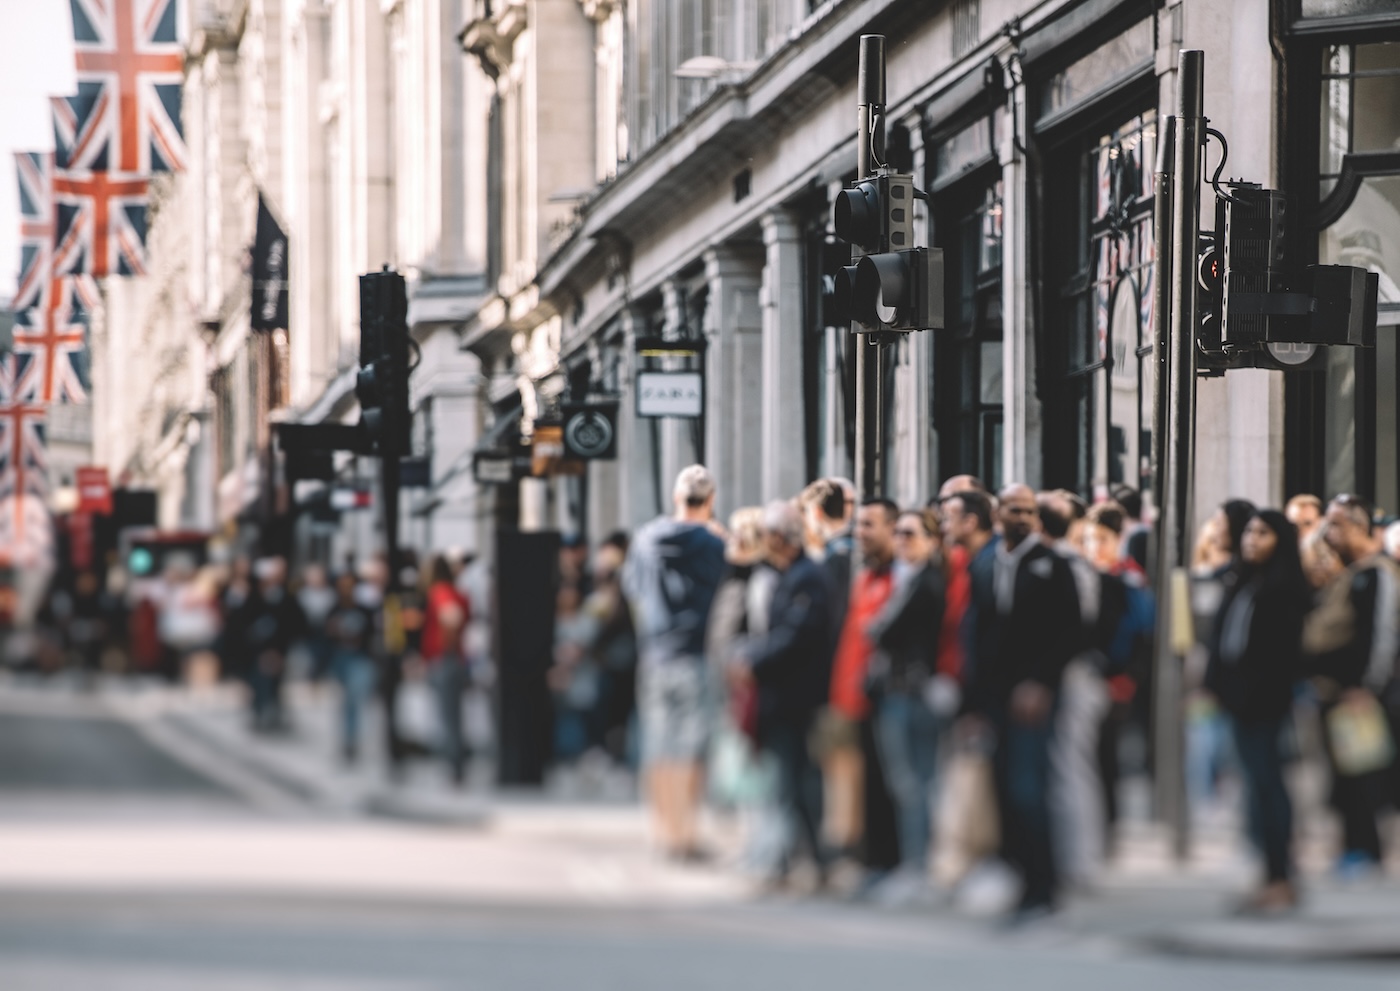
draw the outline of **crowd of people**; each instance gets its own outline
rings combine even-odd
[[[227,680],[246,685],[249,729],[258,734],[279,734],[292,728],[285,684],[294,676],[333,686],[337,694],[335,735],[339,757],[349,765],[360,761],[366,748],[367,710],[380,705],[384,751],[395,774],[414,756],[442,756],[453,784],[466,783],[468,750],[462,699],[473,683],[489,684],[489,664],[471,642],[472,603],[466,557],[437,555],[422,572],[414,552],[402,552],[395,583],[382,555],[332,573],[319,564],[307,564],[293,580],[283,557],[236,555],[225,565],[197,563],[191,554],[173,554],[160,567],[138,577],[113,568],[105,585],[90,571],[55,578],[30,636],[6,652],[23,654],[19,660],[48,673],[67,666],[86,678],[104,670],[198,684]]]
[[[664,855],[692,863],[714,855],[700,827],[707,798],[745,815],[744,864],[771,886],[832,885],[885,904],[916,903],[998,861],[1019,876],[1018,921],[1051,913],[1071,891],[1093,888],[1115,849],[1125,777],[1152,775],[1157,596],[1147,569],[1149,527],[1140,493],[1120,485],[1091,506],[1075,493],[1010,484],[992,494],[973,476],[954,476],[922,505],[858,499],[849,480],[821,478],[790,499],[738,510],[721,526],[712,475],[696,464],[675,478],[674,511],[629,534],[615,532],[591,549],[583,538],[564,536],[553,581],[540,589],[555,598],[553,650],[540,669],[550,695],[554,764],[636,770]],[[1393,742],[1400,731],[1400,522],[1387,527],[1361,498],[1300,495],[1280,511],[1228,500],[1203,525],[1191,564],[1191,609],[1197,646],[1184,668],[1188,790],[1197,807],[1210,802],[1223,778],[1240,782],[1248,831],[1265,869],[1240,910],[1272,914],[1298,904],[1294,814],[1287,769],[1310,739],[1330,772],[1330,801],[1341,829],[1336,869],[1345,878],[1376,873],[1384,862],[1382,814],[1400,803],[1400,767]],[[81,573],[46,598],[37,657],[61,653],[83,671],[96,671],[116,638],[133,668],[174,678],[199,670],[246,683],[251,730],[273,734],[287,726],[284,685],[298,657],[307,676],[337,685],[339,758],[362,760],[368,707],[382,705],[383,747],[395,772],[413,755],[439,754],[453,785],[466,782],[469,750],[463,695],[490,682],[490,653],[473,637],[468,560],[446,555],[421,565],[410,551],[391,569],[381,557],[332,573],[313,563],[291,581],[283,559],[236,557],[224,568],[173,557],[149,576],[105,583]]]
[[[1137,751],[1143,773],[1152,773],[1151,703],[1156,601],[1147,571],[1148,533],[1140,493],[1123,486],[1092,506],[1072,492],[1011,484],[992,494],[972,476],[952,477],[927,504],[902,507],[880,497],[857,504],[850,482],[820,479],[792,499],[735,511],[724,528],[713,516],[716,491],[710,472],[696,464],[678,474],[673,513],[641,528],[626,553],[620,584],[635,623],[638,721],[643,784],[662,851],[682,861],[710,856],[698,829],[707,778],[722,774],[716,745],[737,738],[769,777],[759,799],[777,825],[777,843],[749,852],[770,885],[785,886],[803,863],[820,887],[846,866],[858,872],[855,895],[889,903],[916,902],[992,857],[1014,868],[1021,883],[1013,919],[1027,921],[1055,911],[1068,891],[1093,887],[1114,847],[1122,753]],[[1285,775],[1296,712],[1310,705],[1319,713],[1342,837],[1338,868],[1344,875],[1378,870],[1384,857],[1377,817],[1400,798],[1392,741],[1397,723],[1397,571],[1368,505],[1353,496],[1299,497],[1282,512],[1231,500],[1205,526],[1194,567],[1200,664],[1187,664],[1192,699],[1217,711],[1243,786],[1248,830],[1264,861],[1263,879],[1238,910],[1272,914],[1297,905],[1292,806]],[[932,864],[935,833],[946,864]]]

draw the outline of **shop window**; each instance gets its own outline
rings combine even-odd
[[[1321,264],[1354,265],[1380,274],[1379,323],[1385,329],[1400,324],[1400,125],[1400,43],[1365,45],[1330,45],[1323,48],[1320,99],[1319,176],[1324,228],[1319,232],[1318,259]],[[1400,465],[1396,465],[1397,361],[1394,330],[1381,330],[1376,349],[1328,348],[1323,439],[1323,480],[1328,493],[1359,490],[1390,511],[1400,508]]]
[[[1301,14],[1305,19],[1343,17],[1357,17],[1371,15],[1393,15],[1396,11],[1395,0],[1301,0]]]
[[[1057,119],[1145,72],[1150,72],[1153,65],[1155,41],[1152,18],[1147,18],[1103,44],[1097,49],[1051,77],[1040,89],[1040,113],[1038,126],[1044,128]]]
[[[938,436],[940,478],[967,472],[981,477],[994,491],[1002,482],[1003,331],[1002,302],[1003,187],[1000,179],[990,183],[972,181],[939,197],[935,214],[935,242],[944,248],[948,288],[949,331],[936,337],[934,350],[934,423]]]
[[[1148,110],[1062,154],[1051,173],[1062,181],[1048,185],[1047,268],[1051,285],[1060,287],[1049,302],[1049,362],[1057,374],[1046,444],[1046,480],[1091,495],[1119,482],[1149,491],[1153,394],[1151,318],[1154,247],[1152,227],[1152,172],[1156,148],[1156,113]]]

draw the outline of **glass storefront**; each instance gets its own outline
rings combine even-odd
[[[1151,430],[1154,380],[1151,374],[1151,314],[1154,247],[1152,228],[1152,171],[1156,153],[1157,117],[1150,109],[1122,118],[1119,125],[1101,129],[1061,156],[1064,186],[1050,189],[1047,272],[1052,289],[1048,302],[1051,361],[1056,379],[1047,442],[1047,481],[1090,495],[1104,494],[1115,483],[1150,491]]]
[[[1376,153],[1400,151],[1400,43],[1326,45],[1322,51],[1319,133],[1319,194],[1323,216],[1338,216],[1333,204],[1346,210],[1318,233],[1318,263],[1358,266],[1380,274],[1380,328],[1376,349],[1330,348],[1327,356],[1323,436],[1323,480],[1327,493],[1358,490],[1392,513],[1400,509],[1400,467],[1397,463],[1397,363],[1395,335],[1400,312],[1400,161],[1384,162]]]
[[[933,243],[944,249],[948,305],[948,333],[935,335],[933,351],[933,422],[938,438],[938,478],[964,473],[978,476],[994,491],[1002,485],[1003,377],[1002,262],[1003,233],[1003,184],[992,153],[1007,122],[1001,109],[938,141],[933,148],[931,186],[935,190]]]

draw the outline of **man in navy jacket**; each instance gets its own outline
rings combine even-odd
[[[807,741],[816,711],[826,699],[833,645],[830,615],[832,592],[826,572],[805,555],[803,521],[795,505],[778,500],[764,510],[768,560],[781,573],[771,599],[767,632],[744,647],[735,662],[739,677],[752,677],[758,695],[757,735],[759,747],[771,755],[779,770],[779,803],[792,826],[794,839],[801,837],[823,873],[826,861],[820,844],[821,804],[821,778],[809,755]],[[791,865],[792,849],[787,850],[777,872],[780,881]]]
[[[1055,703],[1064,667],[1082,642],[1079,602],[1074,577],[1066,560],[1036,538],[1039,523],[1035,494],[1025,485],[1010,485],[1000,492],[998,515],[1002,531],[989,582],[973,582],[976,629],[971,640],[977,652],[966,694],[964,732],[991,731],[996,741],[995,761],[1005,857],[1021,872],[1024,886],[1017,916],[1027,919],[1054,909],[1057,890],[1048,796],[1050,784],[1049,753],[1053,735]]]

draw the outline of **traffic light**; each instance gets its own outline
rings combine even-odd
[[[841,191],[834,204],[834,224],[836,236],[858,247],[866,253],[874,253],[905,249],[913,246],[913,212],[914,188],[912,175],[876,175],[858,182],[855,186]]]
[[[1254,346],[1269,340],[1270,315],[1256,302],[1262,296],[1283,291],[1286,203],[1281,191],[1264,189],[1253,183],[1231,183],[1228,198],[1217,199],[1217,219],[1223,217],[1223,223],[1217,223],[1218,241],[1223,263],[1223,281],[1220,300],[1221,342],[1228,346]]]
[[[851,311],[855,320],[869,330],[911,330],[940,329],[944,328],[943,269],[943,249],[919,247],[901,251],[866,255],[856,264],[854,281],[851,287]]]
[[[1299,271],[1288,266],[1285,252],[1287,205],[1282,193],[1250,183],[1231,183],[1226,196],[1217,197],[1215,230],[1203,233],[1198,264],[1199,298],[1197,335],[1199,368],[1206,374],[1217,374],[1232,368],[1250,367],[1287,370],[1322,370],[1326,345],[1374,346],[1377,321],[1378,276],[1356,267],[1312,265]]]
[[[361,316],[360,367],[356,382],[356,395],[361,407],[360,429],[370,450],[388,459],[409,453],[411,442],[411,421],[408,384],[409,371],[406,285],[402,276],[386,267],[384,271],[362,275],[360,279],[360,312]]]
[[[836,271],[831,299],[833,315],[849,318],[868,331],[938,329],[944,327],[943,282],[943,254],[941,249],[914,247],[913,204],[916,195],[912,175],[881,174],[862,180],[838,194],[834,206],[835,236],[858,247],[865,255]]]

